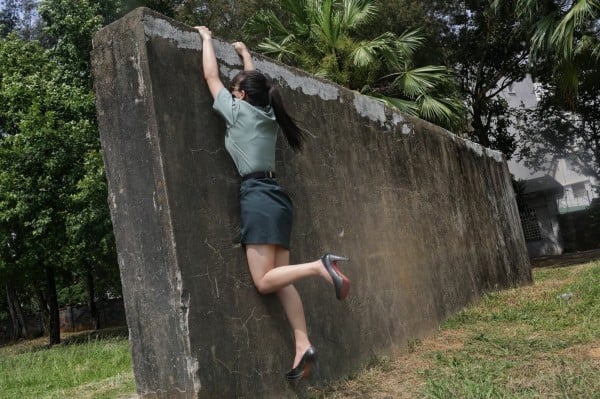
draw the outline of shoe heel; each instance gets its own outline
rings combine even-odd
[[[334,262],[337,261],[349,261],[349,258],[337,255],[331,254],[329,254],[329,259]]]
[[[328,253],[321,258],[324,265],[333,280],[336,296],[338,300],[344,300],[349,293],[350,287],[350,281],[339,269],[336,262],[339,261],[346,261],[350,258]]]
[[[349,280],[339,269],[336,263],[332,262],[332,267],[342,280],[339,295],[339,300],[344,300],[348,295],[350,290],[350,286],[351,284]]]
[[[317,354],[316,349],[311,345],[304,354],[299,364],[294,368],[285,374],[286,379],[291,383],[294,383],[307,378],[311,375],[313,365],[317,360]]]
[[[310,377],[311,375],[313,364],[311,363],[307,363],[309,364],[306,364],[303,370],[302,377],[302,379],[306,379]]]

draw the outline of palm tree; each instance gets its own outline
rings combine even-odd
[[[399,36],[387,32],[371,39],[358,38],[358,29],[368,27],[379,11],[372,0],[283,0],[280,5],[289,18],[285,23],[271,10],[260,11],[247,22],[245,29],[247,34],[264,38],[258,46],[258,50],[283,62],[296,66],[309,72],[332,80],[337,83],[372,96],[407,113],[418,116],[450,129],[459,129],[464,122],[465,106],[455,94],[453,76],[447,68],[440,66],[414,67],[415,52],[423,47],[425,38],[420,31],[408,31]]]
[[[530,41],[531,55],[530,61],[534,64],[544,62],[553,65],[554,80],[559,94],[568,105],[573,105],[576,96],[583,65],[589,65],[590,58],[598,62],[600,58],[600,0],[554,0],[541,2],[532,0],[517,0],[517,12],[521,19],[534,25]],[[496,5],[501,0],[495,0]]]

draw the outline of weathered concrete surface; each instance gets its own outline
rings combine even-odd
[[[212,100],[201,75],[201,39],[192,29],[140,8],[99,32],[94,39],[93,63],[98,114],[109,186],[111,211],[117,242],[137,388],[142,398],[280,398],[296,396],[281,374],[289,368],[293,353],[292,336],[276,297],[258,295],[252,284],[238,236],[238,177],[223,145],[223,123],[211,108]],[[322,281],[310,280],[297,284],[304,301],[312,340],[320,355],[320,380],[339,378],[359,369],[373,356],[405,347],[408,340],[435,332],[439,323],[486,291],[531,282],[530,269],[506,163],[499,154],[456,137],[435,126],[388,109],[376,101],[257,56],[256,66],[280,83],[288,107],[310,132],[305,152],[295,156],[283,143],[278,153],[277,172],[296,205],[291,262],[309,261],[330,250],[352,257],[345,270],[354,284],[348,301],[337,303],[332,289]],[[215,40],[223,78],[228,80],[241,66],[231,45]]]

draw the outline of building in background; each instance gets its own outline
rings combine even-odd
[[[508,164],[510,172],[518,182],[519,210],[525,239],[530,257],[536,257],[561,254],[566,248],[560,221],[561,215],[588,209],[598,195],[594,189],[598,183],[593,178],[579,173],[577,167],[572,161],[565,159],[551,159],[539,170],[532,170],[523,163],[515,159],[509,159]],[[528,75],[523,81],[514,84],[504,91],[503,96],[512,108],[522,107],[533,108],[537,105],[540,94],[539,88]],[[518,132],[513,128],[512,132],[518,136]]]
[[[592,204],[592,200],[599,197],[593,187],[598,186],[598,182],[593,177],[585,176],[576,172],[577,166],[571,161],[567,159],[560,159],[555,163],[554,174],[555,178],[564,188],[564,194],[558,201],[558,207],[561,214],[588,209]]]

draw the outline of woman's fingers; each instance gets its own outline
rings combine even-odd
[[[195,26],[194,29],[196,29],[204,39],[206,37],[211,37],[212,33],[208,27],[204,26]]]

